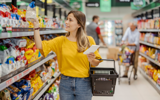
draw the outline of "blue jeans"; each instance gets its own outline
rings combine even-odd
[[[92,98],[92,92],[90,80],[89,76],[88,78],[78,78],[70,77],[62,75],[61,74],[61,79],[59,89],[60,96],[60,100],[91,100]]]

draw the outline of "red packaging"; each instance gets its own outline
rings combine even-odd
[[[17,14],[18,9],[13,5],[11,3],[12,8],[11,11],[15,14]]]
[[[0,11],[0,16],[5,17],[5,13],[2,11]]]
[[[11,19],[11,13],[7,12],[5,12],[5,17],[9,17],[7,18]]]
[[[160,53],[158,53],[158,60],[160,63]]]

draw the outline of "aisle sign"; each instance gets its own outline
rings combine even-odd
[[[100,0],[100,11],[103,12],[110,12],[111,10],[111,0]]]
[[[138,10],[145,6],[146,6],[146,4],[145,0],[133,0],[133,2],[131,4],[131,9],[136,10]]]
[[[116,2],[123,2],[121,3],[127,2],[125,3],[129,2],[133,2],[133,0],[116,0]]]
[[[100,6],[99,2],[86,2],[86,7],[100,7]]]

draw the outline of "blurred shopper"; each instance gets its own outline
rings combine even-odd
[[[124,44],[124,43],[128,46],[129,46],[130,49],[135,50],[135,53],[134,66],[135,67],[134,74],[135,75],[137,76],[137,72],[138,62],[139,48],[139,36],[140,34],[137,28],[135,27],[137,26],[136,22],[131,22],[124,35],[122,39],[122,44]],[[125,72],[123,76],[124,77],[128,77],[128,73],[129,67],[127,67],[125,68]],[[127,42],[125,41],[128,40]]]
[[[64,36],[60,36],[48,41],[41,41],[39,30],[39,23],[37,19],[35,23],[34,21],[34,35],[35,43],[37,48],[40,49],[41,54],[46,57],[52,50],[56,53],[58,61],[59,69],[62,75],[61,74],[61,79],[59,88],[60,96],[60,100],[91,100],[92,98],[92,92],[90,80],[89,75],[89,70],[90,68],[89,63],[94,66],[97,66],[100,62],[100,61],[96,59],[101,59],[101,57],[97,50],[95,53],[91,53],[87,55],[83,54],[84,51],[92,45],[95,45],[95,40],[91,37],[86,35],[85,30],[86,18],[84,14],[82,12],[78,11],[70,11],[68,14],[67,19],[65,22],[66,26],[65,30],[69,32]]]
[[[87,27],[87,34],[88,36],[92,36],[96,43],[96,45],[99,45],[99,38],[105,47],[106,45],[101,34],[99,25],[98,24],[99,20],[99,16],[95,16],[97,15],[93,16],[92,21]],[[101,22],[100,26],[102,24]]]

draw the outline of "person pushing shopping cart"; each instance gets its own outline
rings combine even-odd
[[[137,23],[135,22],[131,22],[129,25],[129,26],[126,31],[122,39],[122,41],[121,45],[125,44],[125,45],[129,47],[127,48],[134,50],[135,51],[134,54],[135,56],[133,60],[134,60],[133,64],[134,62],[133,67],[135,68],[134,72],[134,76],[137,76],[138,60],[139,50],[139,36],[140,34],[137,28]],[[129,68],[130,67],[126,66],[124,75],[121,77],[123,77],[127,78],[128,76],[128,72]],[[125,41],[128,40],[127,42]]]

